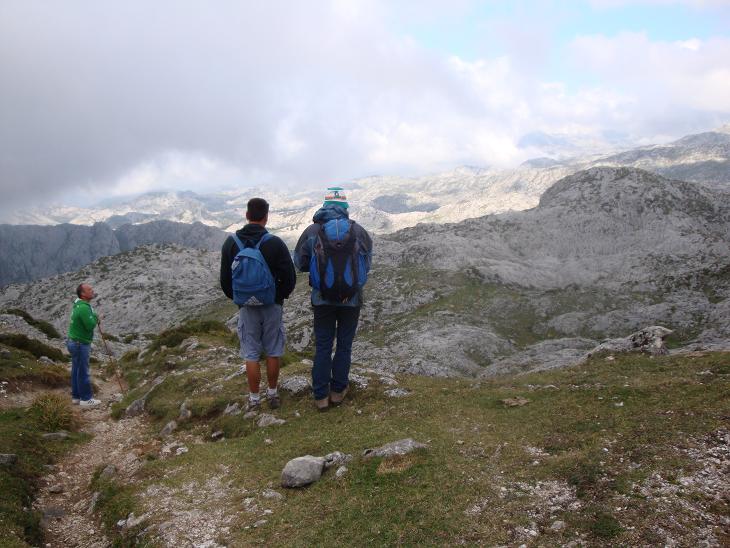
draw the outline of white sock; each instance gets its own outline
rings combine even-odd
[[[277,388],[268,388],[267,391],[267,395],[271,397],[272,396],[276,396],[278,392]]]
[[[254,402],[259,402],[260,400],[260,395],[257,393],[249,393],[249,401]]]

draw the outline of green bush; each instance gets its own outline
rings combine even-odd
[[[28,352],[37,358],[45,356],[55,361],[67,361],[67,359],[60,350],[51,347],[35,339],[31,339],[25,335],[19,334],[0,334],[0,343]]]
[[[38,425],[39,429],[46,431],[71,430],[75,430],[77,426],[77,421],[71,407],[70,402],[67,397],[52,393],[38,395],[28,410],[29,416],[33,418]]]
[[[49,338],[56,339],[60,339],[61,336],[54,326],[47,322],[42,320],[37,320],[25,311],[21,309],[12,308],[4,310],[4,313],[18,316],[22,318],[30,325],[38,329],[42,332]]]

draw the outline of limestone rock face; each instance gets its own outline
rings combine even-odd
[[[321,476],[325,468],[325,458],[307,455],[306,456],[298,457],[289,461],[285,466],[282,472],[281,479],[281,483],[283,487],[292,488],[300,487],[308,485],[318,480]]]
[[[0,257],[13,257],[12,261],[0,261],[0,287],[13,283],[22,283],[76,270],[101,258],[133,250],[141,245],[170,245],[215,251],[219,251],[226,235],[223,230],[197,222],[190,224],[161,220],[138,225],[126,224],[114,231],[107,223],[96,223],[91,226],[75,224],[61,224],[53,226],[17,225],[0,225]]]
[[[647,353],[653,355],[663,355],[669,353],[663,340],[674,331],[660,326],[651,326],[634,333],[625,338],[611,339],[603,343],[596,347],[586,355],[589,356],[602,352],[625,352],[638,351]]]
[[[37,226],[0,225],[0,255],[3,259],[0,263],[0,287],[10,283],[25,282],[75,270],[102,257],[119,253],[121,248],[110,227],[103,223],[97,223],[91,226],[64,224],[49,227]]]

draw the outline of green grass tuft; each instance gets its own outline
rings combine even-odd
[[[28,352],[37,358],[45,356],[55,361],[67,361],[67,359],[60,350],[49,346],[35,339],[33,339],[21,334],[0,334],[0,343],[4,344],[11,347]]]
[[[3,313],[15,315],[22,318],[30,325],[36,328],[45,334],[48,338],[55,339],[62,339],[60,334],[53,325],[46,321],[33,318],[29,313],[21,309],[11,308],[3,311]]]
[[[36,397],[28,411],[29,416],[35,420],[40,430],[47,432],[51,432],[61,430],[74,430],[78,427],[78,422],[74,414],[68,397],[53,393],[45,393]]]

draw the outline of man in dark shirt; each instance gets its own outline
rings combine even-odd
[[[259,359],[263,350],[266,354],[266,368],[268,385],[267,396],[270,408],[275,409],[281,405],[277,387],[281,358],[284,352],[285,342],[285,330],[283,322],[283,302],[293,291],[296,281],[296,274],[289,250],[284,242],[278,237],[271,235],[260,245],[259,249],[275,281],[275,303],[261,306],[248,306],[244,305],[239,307],[238,331],[240,342],[240,356],[245,360],[249,393],[249,409],[258,409],[260,405],[259,387],[261,376]],[[269,204],[262,198],[253,198],[248,202],[246,216],[248,223],[236,232],[238,239],[247,247],[255,247],[268,231],[264,228],[268,220]],[[240,249],[233,237],[229,236],[225,241],[222,248],[220,272],[220,280],[221,288],[228,298],[233,299],[232,264]]]

